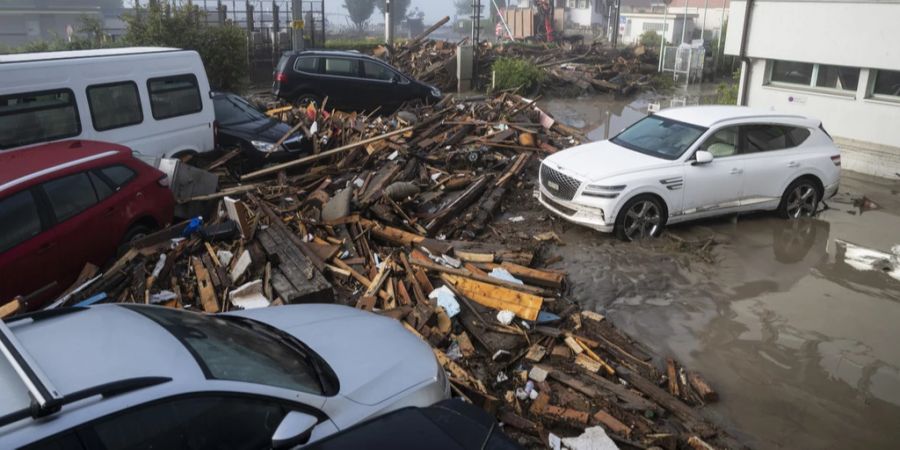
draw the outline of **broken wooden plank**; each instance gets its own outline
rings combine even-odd
[[[210,313],[215,313],[220,311],[214,287],[208,272],[199,258],[191,256],[191,260],[197,280],[197,284],[202,306],[205,312]]]
[[[511,311],[521,318],[531,321],[536,320],[543,301],[541,297],[470,279],[445,273],[440,276],[446,283],[451,284],[464,296],[482,305],[501,310],[507,310]]]

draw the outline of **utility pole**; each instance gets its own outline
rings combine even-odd
[[[683,23],[682,32],[681,43],[682,45],[685,41],[686,33],[686,26],[688,11],[688,3],[686,0],[685,5]]]
[[[661,42],[659,56],[659,63],[658,72],[662,72],[663,68],[666,39],[668,28],[668,20],[667,16],[668,10],[668,4],[664,2],[664,15],[661,36]]]
[[[295,51],[300,51],[304,49],[302,4],[302,0],[292,0],[291,5],[292,25],[291,23],[292,34],[291,32],[292,40],[292,49]]]
[[[385,3],[385,41],[388,46],[391,47],[393,46],[394,38],[394,20],[392,8],[392,0],[386,0]]]
[[[616,0],[615,12],[614,17],[615,23],[613,24],[612,47],[616,49],[618,44],[619,28],[620,20],[621,0]]]
[[[705,32],[707,15],[708,11],[708,6],[709,0],[705,0],[704,13],[702,24],[701,33],[700,39],[703,40]]]

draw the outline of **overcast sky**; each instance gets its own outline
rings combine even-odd
[[[426,24],[432,23],[445,16],[453,17],[455,13],[454,0],[412,0],[409,10],[417,7],[426,14],[424,20]],[[343,6],[345,0],[325,0],[325,8],[330,20],[335,24],[344,25],[348,23],[347,12]],[[376,8],[370,20],[373,22],[383,22],[383,17],[380,17],[380,11]],[[488,5],[488,0],[483,0],[484,5]]]

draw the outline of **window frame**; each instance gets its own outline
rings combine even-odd
[[[217,389],[205,391],[184,393],[157,398],[111,412],[43,438],[24,447],[23,450],[29,449],[33,446],[55,439],[69,433],[75,433],[81,441],[85,448],[97,448],[100,443],[93,428],[94,425],[102,421],[115,418],[121,415],[129,413],[140,408],[153,407],[165,402],[179,401],[183,399],[220,397],[239,399],[253,399],[271,402],[282,406],[287,412],[295,411],[311,415],[318,419],[317,425],[331,419],[323,410],[301,402],[280,397],[265,394],[230,391]]]
[[[763,86],[768,87],[786,89],[795,89],[807,91],[815,93],[820,93],[855,99],[859,89],[859,85],[862,81],[862,69],[857,67],[847,66],[841,66],[830,64],[808,63],[808,62],[772,59],[767,59],[765,69]],[[840,67],[845,68],[854,69],[859,72],[857,85],[856,89],[850,90],[817,85],[820,66]],[[812,65],[812,70],[809,83],[805,84],[774,80],[772,79],[775,63],[779,61],[786,62],[792,62]]]
[[[875,86],[879,72],[885,71],[888,72],[896,72],[900,73],[898,70],[880,69],[876,69],[870,68],[868,71],[869,75],[866,90],[866,99],[897,103],[900,102],[900,94],[896,95],[882,94],[874,92]]]
[[[154,119],[158,121],[178,117],[194,114],[202,112],[204,108],[202,95],[200,91],[199,81],[194,73],[185,73],[183,74],[169,75],[160,77],[148,78],[146,83],[148,99],[150,104],[151,114]],[[192,80],[197,96],[199,109],[183,112],[173,115],[169,115],[160,117],[157,113],[153,100],[153,94],[154,92],[151,87],[151,82],[168,79],[176,79],[179,78],[188,78]]]
[[[4,146],[0,142],[0,150],[5,150],[40,143],[50,142],[80,136],[83,131],[78,103],[73,90],[69,88],[61,88],[57,89],[52,89],[17,93],[5,95],[0,95],[0,100],[12,97],[22,97],[30,95],[34,96],[63,93],[69,93],[70,102],[65,105],[73,108],[76,121],[76,132],[73,134],[68,134],[56,136],[43,137],[43,138],[22,143],[16,143],[11,146]],[[36,111],[53,109],[45,105],[44,107],[37,107],[27,108],[28,111]],[[12,114],[0,112],[0,120]]]
[[[105,131],[142,124],[144,120],[143,107],[140,92],[137,83],[131,80],[99,84],[90,85],[85,88],[85,93],[91,118],[93,128],[97,131]],[[140,117],[138,121],[136,122],[101,128],[97,127],[97,120],[91,99],[90,93],[92,89],[95,89],[108,87],[126,85],[130,84],[133,88],[136,95],[137,103],[137,107]]]

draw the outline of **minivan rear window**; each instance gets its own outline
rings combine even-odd
[[[35,143],[44,142],[78,136],[81,132],[81,125],[73,92],[69,89],[61,89],[0,96],[0,149],[7,149]]]
[[[193,74],[185,74],[151,79],[147,81],[153,118],[158,120],[200,112],[203,107],[197,79]]]
[[[318,58],[314,57],[299,57],[295,62],[294,67],[295,71],[309,73],[318,73]]]

